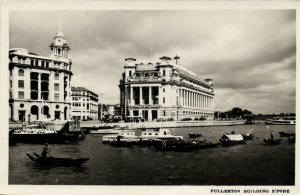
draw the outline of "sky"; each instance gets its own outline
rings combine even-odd
[[[72,73],[73,71],[72,86],[80,86],[85,87],[100,95],[101,102],[108,104],[119,104],[119,93],[118,83],[124,70],[125,58],[132,57],[136,58],[138,63],[158,62],[161,56],[174,57],[177,53],[180,57],[179,63],[202,78],[213,78],[215,95],[214,101],[216,110],[225,111],[237,107],[249,110],[257,114],[288,113],[295,113],[296,89],[296,10],[200,10],[146,11],[138,10],[132,11],[108,10],[94,11],[11,11],[10,16],[10,29],[9,38],[10,48],[20,47],[43,56],[49,56],[51,52],[49,46],[58,28],[58,19],[60,15],[61,29],[66,37],[71,48],[70,57],[73,62]]]

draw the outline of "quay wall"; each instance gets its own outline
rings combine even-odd
[[[226,126],[237,125],[241,125],[245,124],[245,121],[241,120],[234,120],[230,121],[177,121],[157,122],[150,122],[130,123],[102,123],[99,121],[82,121],[80,125],[82,127],[80,128],[87,127],[95,127],[108,125],[111,126],[117,125],[121,127],[131,128],[135,129],[136,128],[159,128],[163,127],[167,128],[186,127],[194,127],[215,126]]]
[[[154,122],[124,123],[102,123],[97,120],[93,120],[95,121],[82,121],[80,122],[80,126],[81,128],[88,127],[96,127],[108,125],[111,126],[117,125],[121,127],[131,128],[135,129],[140,128],[159,128],[163,127],[167,128],[186,127],[195,127],[216,126],[224,126],[241,125],[245,124],[245,120],[216,121],[218,120],[210,121],[174,121],[158,122]],[[9,123],[9,130],[18,129],[22,127],[22,123]],[[63,127],[59,124],[52,126],[54,124],[52,124],[50,129],[59,130]]]

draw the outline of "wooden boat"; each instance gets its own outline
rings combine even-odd
[[[78,166],[89,160],[89,158],[59,158],[50,156],[48,157],[43,157],[35,153],[32,153],[35,155],[33,156],[28,153],[27,152],[27,156],[34,162],[40,165],[47,166]]]
[[[189,133],[189,138],[197,138],[202,136],[202,134],[196,133]]]
[[[280,137],[286,137],[295,136],[295,133],[291,133],[279,132]]]
[[[196,146],[195,147],[200,149],[215,148],[219,146],[221,144],[218,142],[214,143],[210,142],[205,142],[201,143],[196,144]]]
[[[229,134],[225,133],[219,140],[220,141],[222,146],[228,146],[240,144],[245,144],[247,140],[245,140],[241,134]]]
[[[246,134],[242,134],[242,135],[245,141],[246,140],[253,140],[254,136],[254,134],[250,133]]]
[[[269,145],[276,145],[281,144],[281,140],[283,139],[279,138],[281,139],[263,139],[264,142]]]
[[[186,152],[193,151],[197,149],[197,147],[193,143],[185,141],[186,140],[161,140],[161,144],[157,145],[155,145],[156,150],[163,151],[171,151]]]

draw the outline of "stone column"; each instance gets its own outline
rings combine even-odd
[[[148,121],[152,121],[152,110],[150,108],[148,111]]]
[[[152,92],[152,88],[153,87],[149,86],[149,105],[153,105]],[[149,114],[149,116],[150,116],[150,115]]]
[[[142,103],[142,87],[140,87],[140,94],[139,95],[140,105],[144,105]]]
[[[134,105],[133,92],[133,88],[134,87],[130,86],[130,104],[131,106]]]
[[[38,73],[38,100],[39,100],[43,99],[41,97],[41,73]]]

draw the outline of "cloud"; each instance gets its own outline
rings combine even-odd
[[[66,11],[62,12],[48,11],[12,11],[10,19],[10,47],[23,47],[42,55],[50,55],[48,46],[57,29],[57,17],[61,14],[62,28],[72,49],[70,53],[73,61],[73,85],[81,85],[103,95],[105,103],[119,103],[119,92],[118,83],[122,73],[125,57],[135,57],[140,62],[146,63],[150,61],[157,62],[159,57],[165,55],[173,57],[177,54],[181,57],[180,63],[203,78],[213,78],[216,92],[215,105],[219,108],[229,109],[235,106],[239,106],[257,112],[273,113],[279,110],[283,112],[295,112],[296,27],[296,10],[180,10],[172,11],[142,10],[124,11],[117,10],[113,11]]]

